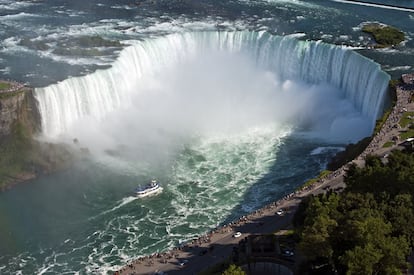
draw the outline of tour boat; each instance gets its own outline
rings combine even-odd
[[[149,184],[143,187],[139,187],[134,191],[136,196],[139,197],[145,197],[157,194],[161,192],[163,188],[160,186],[156,180],[152,180]]]

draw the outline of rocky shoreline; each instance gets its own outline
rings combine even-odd
[[[232,238],[232,234],[237,231],[243,232],[244,228],[249,227],[253,224],[260,225],[260,228],[255,228],[255,233],[272,233],[276,230],[282,229],[289,225],[294,213],[302,199],[312,194],[324,193],[328,190],[341,191],[345,186],[343,179],[347,168],[351,164],[355,164],[360,166],[364,165],[366,156],[374,154],[379,155],[384,155],[398,147],[399,122],[404,112],[409,111],[414,111],[414,104],[411,100],[414,95],[414,88],[408,83],[397,86],[396,91],[397,100],[391,112],[378,133],[372,138],[370,143],[358,157],[319,179],[313,183],[286,195],[284,197],[230,223],[219,227],[181,246],[162,253],[155,253],[151,255],[137,258],[126,265],[114,273],[115,275],[125,274],[129,275],[146,274],[162,274],[168,271],[169,274],[179,274],[185,270],[185,273],[190,274],[204,270],[210,266],[212,262],[216,264],[219,263],[218,259],[222,261],[230,255],[222,252],[217,252],[218,249],[214,249],[209,256],[214,257],[213,253],[217,254],[216,261],[199,261],[196,257],[201,258],[197,253],[200,249],[207,248],[209,252],[213,246],[223,246],[223,242],[232,247],[237,244],[238,239]],[[274,212],[279,209],[283,209],[287,211],[285,217],[280,217]],[[383,148],[383,145],[389,141],[396,141],[394,146]],[[275,227],[262,221],[264,217],[269,217],[266,222],[274,223]],[[188,261],[184,267],[180,265],[184,260]],[[246,236],[251,233],[248,231],[242,235]],[[280,221],[284,219],[285,221],[281,226]]]

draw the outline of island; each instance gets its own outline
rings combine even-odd
[[[376,47],[391,47],[397,45],[403,41],[405,40],[405,36],[403,32],[393,27],[378,23],[370,23],[363,26],[362,29],[363,32],[371,34],[377,44]]]

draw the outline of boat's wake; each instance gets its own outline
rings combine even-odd
[[[103,215],[105,215],[114,211],[115,211],[120,208],[128,204],[137,199],[138,199],[138,197],[132,196],[127,196],[129,197],[122,198],[122,199],[118,201],[116,205],[110,209],[106,210],[99,214],[90,218],[89,219],[89,220],[93,220]]]

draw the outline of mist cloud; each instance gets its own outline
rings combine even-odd
[[[177,65],[162,70],[155,74],[147,75],[135,83],[130,101],[124,102],[121,108],[106,115],[104,119],[85,118],[75,123],[66,134],[70,138],[77,137],[83,145],[93,152],[100,153],[116,151],[134,157],[141,156],[147,158],[152,155],[160,157],[173,154],[194,136],[205,136],[217,134],[236,134],[250,128],[275,123],[280,125],[289,124],[314,137],[329,139],[339,142],[355,141],[369,134],[370,119],[362,117],[355,109],[350,102],[341,97],[341,92],[328,85],[311,85],[295,80],[281,80],[276,73],[257,68],[254,62],[245,56],[220,52],[212,52],[187,60],[183,60]]]

